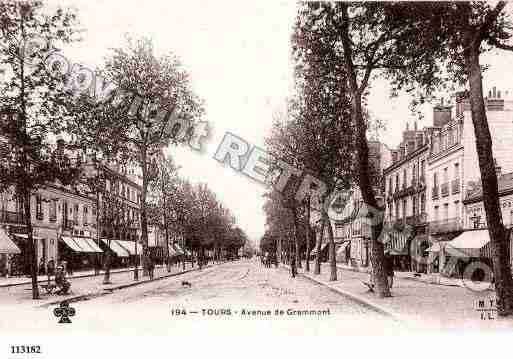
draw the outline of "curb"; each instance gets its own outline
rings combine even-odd
[[[30,279],[26,281],[18,283],[2,284],[0,284],[0,288],[5,288],[18,286],[29,285],[32,283]],[[105,274],[104,270],[98,274],[88,274],[74,275],[70,277],[66,278],[73,279],[92,277],[101,276]],[[135,268],[128,268],[130,269],[125,269],[117,271],[112,271],[111,270],[110,275],[115,275],[119,273],[133,272]],[[42,279],[37,281],[37,283],[45,283],[49,280],[45,279]]]
[[[168,274],[157,278],[152,279],[148,279],[135,282],[122,284],[108,288],[104,288],[99,292],[94,293],[82,294],[43,304],[35,307],[44,308],[54,305],[58,305],[62,302],[66,302],[70,303],[88,300],[110,294],[115,291],[118,290],[154,282],[176,276],[184,274],[191,272],[200,270],[199,268],[191,268],[191,269],[175,273]],[[203,267],[202,266],[202,270],[213,267],[215,265],[208,265]]]
[[[335,286],[315,278],[310,275],[307,275],[303,273],[298,273],[300,276],[325,287],[366,307],[378,313],[383,315],[396,321],[402,322],[406,321],[400,317],[401,316],[367,299],[355,294],[345,290],[338,288]],[[289,269],[286,265],[282,264],[282,268]]]

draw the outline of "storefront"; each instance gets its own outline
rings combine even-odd
[[[100,246],[104,252],[102,256],[102,267],[105,263],[105,257],[107,253],[110,255],[110,267],[113,268],[127,267],[129,264],[130,252],[117,242],[118,240],[104,238],[100,238]]]
[[[60,262],[66,262],[66,268],[69,274],[77,270],[85,270],[94,268],[100,255],[103,251],[91,237],[81,237],[61,236],[59,243]]]
[[[11,272],[11,259],[15,256],[21,254],[21,250],[18,247],[9,237],[4,228],[0,228],[0,276],[8,276]]]

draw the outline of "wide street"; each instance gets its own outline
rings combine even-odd
[[[15,313],[12,306],[4,306],[2,313],[3,320],[0,331],[35,331],[51,330],[53,334],[68,333],[71,325],[74,334],[85,332],[99,334],[104,333],[158,335],[177,334],[197,334],[201,331],[211,334],[247,334],[251,333],[316,334],[328,331],[333,334],[369,333],[382,334],[406,329],[404,324],[392,320],[305,278],[291,279],[289,273],[283,268],[265,269],[257,260],[239,260],[170,278],[116,291],[110,294],[70,304],[77,312],[71,319],[73,324],[58,324],[53,312],[55,305],[36,308],[24,304],[17,306]],[[300,315],[297,311],[308,311],[309,315]],[[190,283],[190,287],[182,285],[184,281]]]

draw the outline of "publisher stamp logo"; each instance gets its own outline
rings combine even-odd
[[[68,302],[64,301],[60,303],[59,307],[55,308],[53,312],[56,317],[60,318],[58,322],[59,323],[72,323],[70,319],[70,317],[71,317],[75,316],[76,312],[74,308],[70,306]]]

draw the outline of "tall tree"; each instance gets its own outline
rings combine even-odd
[[[341,57],[341,64],[344,68],[345,76],[341,84],[349,96],[351,121],[355,130],[355,150],[356,157],[355,174],[365,205],[373,209],[377,213],[379,209],[370,175],[368,135],[369,124],[365,116],[365,101],[371,81],[377,74],[387,78],[397,87],[415,81],[425,87],[433,85],[436,77],[430,76],[436,68],[437,55],[440,49],[435,43],[427,43],[433,39],[424,38],[414,22],[395,21],[387,21],[385,14],[390,4],[382,2],[345,3],[311,2],[302,5],[299,11],[303,19],[302,23],[325,32],[333,39],[332,46]],[[390,295],[384,270],[384,246],[379,240],[383,225],[382,220],[373,220],[371,240],[371,254],[372,272],[380,298]],[[417,47],[408,45],[415,36],[419,36],[418,47],[431,46],[432,56],[419,56]],[[403,57],[397,55],[398,50],[407,56]]]
[[[34,299],[40,298],[37,283],[37,254],[35,249],[31,219],[31,196],[41,187],[59,177],[66,183],[73,177],[59,176],[64,173],[72,174],[69,169],[78,167],[77,163],[72,163],[63,148],[58,149],[52,148],[51,138],[66,130],[71,115],[67,110],[65,104],[68,100],[69,94],[65,87],[66,75],[62,75],[58,68],[52,73],[48,72],[45,63],[46,56],[58,50],[54,44],[61,43],[67,44],[75,40],[78,29],[76,14],[72,10],[60,8],[52,12],[44,8],[42,1],[0,1],[0,73],[2,77],[0,84],[0,111],[9,114],[0,120],[0,135],[7,143],[10,150],[0,161],[0,185],[2,190],[14,186],[17,197],[23,202],[24,218],[28,233],[27,245],[32,283],[32,295]],[[31,42],[38,42],[40,48]]]
[[[190,139],[194,136],[193,123],[203,115],[203,104],[191,89],[190,78],[176,55],[157,56],[150,39],[138,39],[134,40],[129,38],[124,48],[116,48],[107,59],[103,71],[106,79],[116,85],[118,90],[114,92],[110,99],[117,102],[120,97],[129,100],[124,102],[123,111],[116,110],[112,115],[120,126],[114,126],[117,130],[111,135],[124,145],[122,152],[127,158],[140,166],[142,173],[141,216],[143,255],[143,264],[147,273],[148,240],[147,203],[148,186],[152,176],[151,159],[167,145]]]

